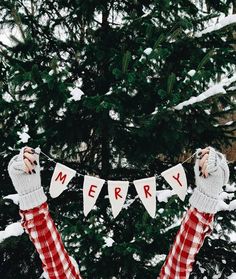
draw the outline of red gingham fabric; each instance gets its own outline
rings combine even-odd
[[[21,223],[27,233],[28,233],[31,240],[34,244],[37,251],[38,252],[43,265],[43,269],[48,275],[49,279],[82,279],[77,268],[73,265],[69,256],[64,247],[62,240],[58,231],[52,219],[48,210],[48,206],[46,202],[41,205],[32,209],[28,210],[20,210],[20,214],[22,218]]]
[[[211,233],[213,225],[214,218],[214,214],[203,213],[198,211],[196,208],[190,207],[190,209],[186,212],[179,230],[175,239],[175,241],[166,259],[164,264],[161,269],[158,279],[185,279],[189,278],[190,273],[192,269],[196,254],[198,253],[200,249],[203,244],[205,237]]]

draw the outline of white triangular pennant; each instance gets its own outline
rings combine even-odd
[[[108,191],[110,203],[111,203],[112,211],[114,218],[116,218],[123,206],[126,199],[127,194],[129,185],[129,182],[127,181],[112,181],[108,180]]]
[[[67,186],[72,178],[75,176],[76,172],[76,171],[66,166],[59,163],[56,163],[56,164],[53,175],[51,179],[50,187],[49,192],[52,198],[56,198],[57,197],[66,189],[67,189]]]
[[[84,209],[84,214],[86,217],[95,204],[98,197],[105,181],[105,180],[98,178],[90,176],[86,176],[84,177],[83,192],[83,199],[84,205],[83,203]]]
[[[169,184],[183,202],[187,193],[187,181],[185,171],[181,163],[178,164],[162,172],[161,174],[164,178]]]
[[[149,177],[151,178],[146,178],[138,180],[133,181],[134,184],[137,192],[140,198],[146,209],[152,218],[156,217],[155,216],[156,210],[156,178],[154,177]]]

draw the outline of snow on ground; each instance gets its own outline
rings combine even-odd
[[[6,230],[0,231],[0,242],[1,242],[5,239],[12,236],[19,236],[23,234],[24,232],[23,228],[22,227],[20,222],[17,222],[13,223],[9,225],[4,229]]]

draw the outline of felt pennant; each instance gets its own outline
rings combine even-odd
[[[183,202],[187,193],[187,183],[186,174],[184,169],[181,163],[178,164],[162,172],[161,174],[164,178],[169,184]]]
[[[83,199],[84,205],[83,203],[84,209],[84,214],[86,217],[95,204],[97,199],[104,184],[105,181],[106,180],[95,177],[85,175],[84,179],[83,190]]]
[[[56,163],[56,164],[53,175],[51,179],[50,187],[49,192],[52,198],[56,198],[57,197],[66,189],[67,189],[67,186],[72,178],[75,176],[76,172],[76,171],[62,164],[58,163]]]
[[[135,186],[137,192],[140,198],[146,209],[152,218],[156,217],[155,216],[156,210],[156,178],[154,177],[149,177],[151,178],[146,178],[138,180],[134,180],[133,182]]]
[[[125,202],[128,191],[129,183],[128,181],[114,181],[108,180],[108,191],[110,203],[111,203],[112,211],[114,218],[118,217],[117,216],[120,212]]]

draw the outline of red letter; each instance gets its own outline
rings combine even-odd
[[[152,196],[149,192],[150,186],[149,185],[145,185],[144,188],[144,190],[146,198],[148,198],[148,194],[150,197]]]
[[[95,193],[95,190],[92,188],[97,188],[97,186],[95,185],[91,185],[89,191],[88,195],[93,198],[94,198],[93,194],[92,196],[91,193]]]
[[[116,187],[115,190],[115,198],[118,199],[118,197],[121,198],[123,197],[119,194],[121,192],[121,188],[120,187]]]
[[[60,172],[55,180],[56,181],[57,181],[59,177],[60,182],[61,180],[63,185],[65,181],[65,180],[67,176],[67,174],[66,174],[63,176],[62,177],[63,173],[61,172]]]
[[[179,179],[180,175],[178,172],[177,177],[173,176],[174,179],[177,180],[177,181],[180,185],[182,188],[182,185]]]

